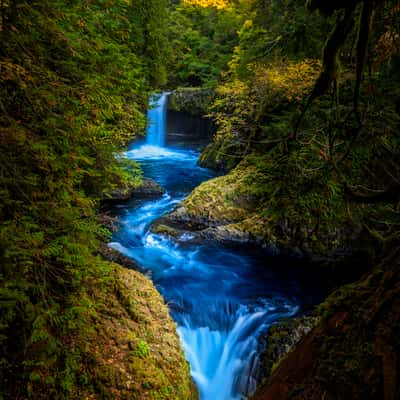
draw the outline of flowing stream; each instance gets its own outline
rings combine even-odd
[[[295,296],[296,284],[281,277],[278,268],[273,268],[265,260],[255,257],[252,253],[223,247],[214,243],[191,243],[191,234],[184,234],[176,241],[150,231],[151,222],[170,211],[189,194],[191,190],[203,181],[213,177],[214,173],[197,165],[199,153],[187,147],[175,148],[164,147],[167,94],[153,98],[148,117],[150,122],[145,143],[135,145],[126,153],[126,157],[140,161],[145,176],[155,180],[167,191],[162,197],[149,200],[135,201],[119,206],[117,210],[122,226],[109,245],[136,261],[143,270],[149,275],[169,306],[171,314],[178,324],[178,333],[187,358],[190,364],[192,377],[198,386],[201,400],[233,400],[244,399],[255,390],[255,377],[258,360],[258,337],[271,323],[279,318],[295,314],[300,306],[300,300]]]

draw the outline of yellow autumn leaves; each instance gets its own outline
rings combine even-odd
[[[229,2],[228,0],[183,0],[184,3],[189,4],[195,5],[203,7],[214,7],[220,9],[226,8]]]
[[[299,101],[310,92],[314,84],[320,70],[320,61],[318,60],[306,59],[299,62],[277,62],[268,66],[269,67],[255,64],[253,67],[255,78],[258,86],[268,87],[273,91],[279,91],[289,101]]]

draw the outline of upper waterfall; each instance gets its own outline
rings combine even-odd
[[[162,147],[165,145],[166,126],[166,113],[168,93],[164,93],[160,94],[156,94],[151,96],[150,101],[150,107],[147,114],[148,123],[147,130],[146,140],[147,144],[155,146]]]

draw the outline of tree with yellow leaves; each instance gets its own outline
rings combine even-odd
[[[226,0],[183,0],[184,3],[191,4],[203,7],[215,7],[219,9],[221,9],[226,8],[230,1]]]

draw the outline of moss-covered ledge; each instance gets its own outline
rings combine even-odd
[[[188,88],[179,88],[175,90],[171,91],[168,97],[168,110],[172,111],[181,112],[186,112],[192,115],[201,116],[205,116],[209,112],[208,110],[211,104],[215,97],[215,93],[214,89],[208,88],[201,88],[192,87]]]
[[[299,201],[294,198],[292,202],[286,201],[285,206],[281,206],[282,201],[276,194],[280,186],[273,182],[263,182],[264,178],[259,166],[251,159],[245,159],[226,175],[217,177],[204,182],[194,189],[191,194],[172,211],[154,224],[155,230],[157,223],[162,224],[165,232],[165,226],[184,231],[191,231],[203,239],[225,242],[248,243],[278,254],[293,255],[313,262],[330,264],[357,257],[362,264],[364,259],[372,259],[374,248],[371,236],[362,228],[361,224],[347,221],[345,217],[322,221],[318,224],[312,218],[306,217],[297,209]],[[315,195],[323,199],[323,194],[317,193]]]

